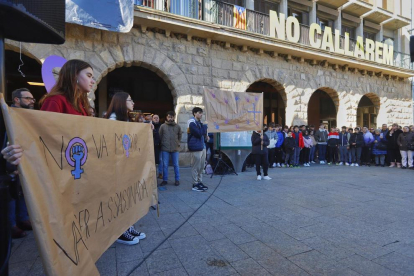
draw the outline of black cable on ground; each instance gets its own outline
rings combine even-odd
[[[204,205],[213,195],[222,182],[223,176],[221,176],[220,180],[217,186],[216,187],[206,200],[189,216],[181,225],[179,225],[177,229],[176,229],[170,234],[152,250],[148,255],[144,257],[142,261],[130,271],[127,275],[128,276],[130,275],[144,263],[160,246],[164,244],[165,240],[166,241],[175,233],[186,223],[187,223],[190,218],[202,207],[204,206]]]

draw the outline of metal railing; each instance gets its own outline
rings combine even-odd
[[[246,10],[247,18],[247,31],[248,31],[265,35],[269,36],[270,34],[270,22],[269,15],[255,11],[250,10]]]
[[[234,13],[234,5],[218,1],[212,1],[212,22],[221,25],[226,26],[233,27]]]
[[[199,0],[134,0],[136,5],[148,7],[169,12],[176,14],[201,20],[203,18],[202,13],[202,8]],[[234,27],[234,5],[222,1],[206,0],[211,4],[211,9],[207,12],[212,16],[205,16],[208,14],[204,9],[204,18],[208,18],[208,21],[221,25],[230,27]],[[268,36],[270,35],[270,19],[269,15],[259,12],[247,9],[246,10],[246,32],[256,33]],[[393,65],[399,67],[407,69],[414,69],[413,65],[410,61],[410,55],[400,52],[394,51],[394,61]],[[310,38],[309,40],[310,26],[300,24],[300,34],[299,44],[310,46]],[[356,40],[351,38],[349,40],[349,50],[354,52],[356,44]],[[344,49],[345,43],[345,37],[341,34],[339,41],[341,49]],[[315,39],[317,38],[322,40],[322,34],[315,34]],[[333,38],[335,41],[335,34],[333,34]]]

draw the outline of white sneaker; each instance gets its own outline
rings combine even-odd
[[[258,179],[259,181],[262,179],[261,175],[258,175],[257,177],[257,181]]]
[[[281,167],[284,168],[287,166],[284,164],[282,164]]]
[[[355,166],[354,162],[353,164],[352,162],[350,166]]]
[[[273,163],[272,167],[276,167],[278,165],[275,163]]]
[[[315,164],[317,162],[311,161],[312,164]]]
[[[351,165],[347,162],[344,164],[347,166]]]
[[[356,165],[354,166],[359,167],[359,164],[357,163],[354,164]]]
[[[339,164],[340,166],[343,165],[343,162],[340,162]]]
[[[263,179],[266,180],[270,180],[273,179],[268,176],[264,176]]]
[[[325,161],[320,161],[320,164],[325,164]]]
[[[307,167],[310,167],[310,163],[307,163]]]
[[[280,163],[277,163],[277,167],[281,168],[279,167],[281,167]]]

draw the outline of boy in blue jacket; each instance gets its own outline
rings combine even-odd
[[[276,161],[276,166],[279,167],[284,163],[283,156],[283,151],[282,147],[285,139],[285,134],[282,130],[282,126],[280,125],[276,125],[276,130],[278,137],[278,138],[275,149]]]
[[[204,167],[204,162],[206,159],[206,150],[204,140],[205,139],[209,142],[209,138],[207,134],[207,125],[202,125],[201,120],[203,114],[203,110],[198,107],[194,107],[192,111],[193,117],[187,123],[187,136],[188,134],[187,142],[188,148],[190,152],[191,156],[190,162],[192,169],[193,186],[192,191],[202,192],[209,189],[202,182],[202,174]]]

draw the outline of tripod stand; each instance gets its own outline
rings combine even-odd
[[[232,174],[238,175],[234,168],[233,168],[224,161],[223,161],[222,157],[221,146],[220,133],[219,133],[215,136],[216,142],[217,140],[216,145],[218,145],[218,152],[217,157],[218,161],[212,173],[210,178],[212,178],[216,172],[217,168],[221,165],[223,165],[227,168],[229,172],[233,171]]]

